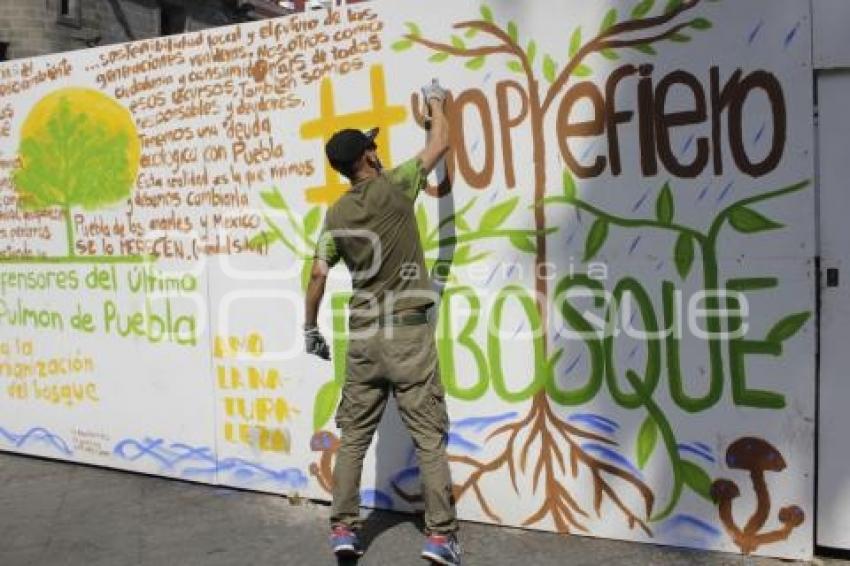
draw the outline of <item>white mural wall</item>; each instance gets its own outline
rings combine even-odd
[[[449,447],[459,511],[466,519],[569,533],[794,558],[813,554],[815,296],[811,21],[808,3],[778,0],[565,3],[433,1],[428,8],[399,0],[355,3],[340,9],[0,65],[0,449],[257,490],[328,499],[338,437],[332,419],[345,375],[347,274],[334,270],[320,325],[333,342],[332,363],[304,355],[301,335],[304,279],[324,212],[346,187],[323,160],[323,143],[338,128],[380,126],[379,151],[385,166],[401,164],[425,144],[417,88],[435,76],[451,89],[452,150],[417,205],[420,236],[443,293],[435,329],[452,422]],[[368,457],[362,501],[369,506],[407,510],[421,506],[412,444],[391,408]],[[453,190],[438,199],[438,184]]]

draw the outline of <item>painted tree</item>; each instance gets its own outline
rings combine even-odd
[[[575,28],[570,37],[567,61],[561,66],[548,53],[538,60],[538,44],[532,39],[523,48],[517,24],[509,22],[503,27],[495,21],[492,10],[484,4],[481,9],[481,19],[456,23],[453,28],[464,35],[452,35],[447,42],[426,38],[417,24],[408,22],[409,33],[392,45],[396,51],[404,51],[418,45],[433,51],[429,61],[439,63],[454,57],[467,59],[465,66],[472,71],[484,68],[491,57],[500,56],[508,68],[524,79],[532,141],[535,238],[523,247],[534,254],[536,305],[540,328],[546,333],[550,291],[544,266],[547,261],[547,224],[545,210],[548,183],[546,171],[547,143],[544,124],[559,95],[575,79],[593,75],[590,61],[593,55],[616,61],[624,49],[636,50],[648,56],[656,54],[656,44],[667,41],[680,43],[690,41],[688,30],[699,31],[711,28],[711,22],[702,17],[688,17],[702,0],[670,0],[659,14],[654,0],[639,0],[625,20],[614,7],[606,13],[595,36],[585,42],[582,28]],[[458,498],[469,492],[474,493],[484,513],[494,521],[500,522],[500,518],[491,508],[479,484],[485,475],[507,468],[515,492],[519,493],[516,466],[526,472],[531,445],[539,445],[540,453],[531,477],[535,491],[542,481],[545,496],[539,509],[523,521],[525,527],[536,524],[549,517],[559,532],[586,531],[585,520],[588,515],[565,484],[557,479],[558,469],[565,474],[567,460],[574,479],[582,468],[589,473],[593,483],[595,512],[599,515],[606,497],[622,514],[631,528],[639,527],[649,534],[648,521],[661,519],[673,510],[675,500],[661,513],[653,516],[655,494],[635,473],[595,457],[581,445],[588,440],[601,445],[615,445],[611,439],[584,430],[560,419],[553,411],[550,398],[556,389],[553,374],[563,350],[549,354],[549,337],[544,335],[542,358],[536,365],[542,385],[534,395],[529,413],[522,420],[498,428],[487,439],[507,435],[506,447],[495,457],[484,462],[467,456],[452,456],[453,462],[470,467],[471,473],[455,490]],[[639,512],[628,507],[614,486],[632,485],[646,505]],[[707,497],[710,480],[705,474],[693,473],[690,486]],[[481,35],[486,38],[474,46],[466,43]],[[562,440],[569,447],[566,455],[558,445]],[[537,77],[540,70],[545,84]]]
[[[48,96],[37,104],[28,117],[23,128],[19,153],[22,166],[13,173],[13,181],[20,199],[20,205],[24,210],[37,211],[58,207],[63,212],[68,242],[68,257],[75,256],[74,243],[75,239],[72,212],[76,206],[91,211],[122,201],[128,197],[134,184],[138,163],[138,141],[135,137],[135,127],[128,112],[115,102],[99,92],[87,89],[66,89]]]

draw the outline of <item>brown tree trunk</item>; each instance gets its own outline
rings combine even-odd
[[[536,80],[531,80],[529,84],[529,103],[532,134],[534,178],[534,215],[536,235],[536,249],[534,271],[537,308],[541,318],[541,326],[543,334],[543,340],[544,354],[548,356],[548,285],[543,265],[547,262],[546,221],[543,201],[546,191],[546,150],[543,123],[544,114],[542,110],[538,84]]]

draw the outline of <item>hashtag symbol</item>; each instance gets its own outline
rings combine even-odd
[[[388,106],[384,68],[380,65],[374,65],[370,71],[372,109],[339,115],[336,114],[333,83],[329,78],[324,78],[320,86],[320,118],[304,123],[301,127],[301,138],[305,140],[321,139],[324,145],[334,133],[342,129],[351,128],[364,130],[379,126],[380,132],[376,140],[378,155],[382,163],[389,167],[393,166],[390,151],[390,131],[391,127],[405,122],[407,116],[406,109],[402,106]],[[306,192],[307,202],[315,204],[333,204],[350,186],[330,165],[325,158],[325,185],[308,188]]]

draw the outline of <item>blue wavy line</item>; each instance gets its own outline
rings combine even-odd
[[[607,417],[598,414],[592,413],[578,413],[571,415],[570,420],[574,418],[579,419],[588,418],[596,420],[616,429],[620,427],[619,423]]]
[[[719,537],[722,533],[718,528],[694,516],[682,514],[677,514],[662,524],[659,534],[665,534],[685,528],[694,528],[702,534],[714,537]]]
[[[24,434],[18,435],[0,427],[0,435],[10,444],[15,448],[21,449],[32,443],[45,442],[64,455],[69,456],[74,454],[64,439],[43,427],[33,427]]]
[[[585,443],[581,445],[585,451],[594,453],[628,470],[637,476],[641,478],[643,477],[641,473],[627,458],[615,451],[605,446],[594,443]]]
[[[120,458],[134,462],[146,458],[150,458],[156,461],[166,470],[174,470],[183,477],[211,475],[218,473],[229,473],[242,482],[253,481],[271,481],[295,488],[305,488],[308,483],[306,475],[296,468],[275,470],[256,463],[237,458],[218,459],[214,451],[207,447],[194,447],[180,443],[173,443],[166,447],[162,439],[145,438],[142,442],[134,439],[124,439],[115,445],[113,453]],[[194,466],[178,467],[180,463],[195,464]]]
[[[716,462],[715,458],[711,455],[690,444],[678,444],[677,447],[680,452],[685,452],[690,453],[699,457],[711,463],[715,463]]]
[[[456,433],[449,433],[447,445],[450,448],[468,453],[477,453],[481,451],[481,446],[465,439],[465,438]]]
[[[361,504],[370,507],[376,507],[386,509],[394,509],[394,502],[392,497],[385,492],[375,489],[364,489],[360,491]]]
[[[568,418],[569,421],[578,423],[608,434],[612,434],[616,432],[616,428],[589,415],[573,415]]]
[[[421,472],[418,466],[414,466],[403,469],[394,475],[391,482],[398,485],[402,485],[406,483],[411,481],[416,480],[420,477]]]
[[[518,416],[518,412],[507,412],[505,413],[496,415],[479,417],[472,417],[456,421],[452,423],[452,429],[457,430],[472,429],[476,432],[481,432],[494,425],[514,419]]]

